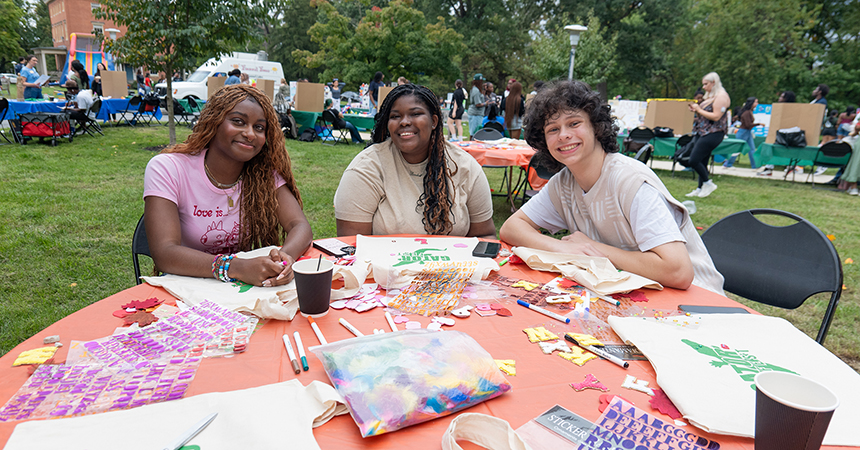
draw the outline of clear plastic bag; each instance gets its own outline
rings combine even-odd
[[[333,385],[345,400],[363,437],[379,435],[456,412],[507,392],[512,388],[500,371],[489,353],[467,334],[455,331],[404,330],[395,332],[366,336],[309,348],[322,362]]]

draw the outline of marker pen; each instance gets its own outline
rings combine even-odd
[[[363,333],[362,333],[352,325],[345,319],[340,317],[339,322],[339,323],[357,337],[365,336],[364,335]]]
[[[305,352],[304,347],[302,343],[300,335],[298,331],[294,331],[294,337],[300,358],[303,370],[308,372],[309,368],[308,361]]]
[[[296,375],[297,374],[301,373],[301,368],[296,358],[291,342],[290,342],[288,334],[284,334],[283,337],[284,344],[291,362],[291,363]]]
[[[391,315],[388,311],[384,311],[384,315],[392,331],[398,331],[397,325],[396,324],[393,320],[392,316]]]
[[[313,317],[308,316],[308,320],[312,329],[314,332],[320,343],[321,344],[326,346],[327,342],[324,336],[313,318]]]
[[[570,319],[554,312],[545,309],[531,304],[525,301],[521,300],[517,300],[517,303],[525,307],[552,318],[568,324],[570,323]]]

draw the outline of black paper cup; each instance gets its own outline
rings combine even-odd
[[[333,263],[325,259],[306,259],[293,263],[292,268],[294,273],[300,311],[303,316],[318,317],[324,316],[329,310],[333,269]]]
[[[835,394],[823,385],[792,373],[772,371],[758,373],[754,379],[756,390],[755,437],[755,450],[818,450],[821,446],[830,421],[839,401]]]

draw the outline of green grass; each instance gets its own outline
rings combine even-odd
[[[32,142],[27,145],[0,145],[3,157],[0,161],[0,354],[5,354],[16,345],[62,317],[134,284],[130,253],[131,234],[143,210],[142,190],[145,165],[155,152],[145,149],[167,143],[167,127],[135,128],[105,128],[105,137],[77,137],[72,144],[65,141],[56,147]],[[716,175],[717,191],[706,199],[696,199],[698,212],[692,216],[696,225],[705,228],[730,213],[749,208],[764,207],[787,210],[801,215],[835,238],[834,243],[842,259],[860,259],[860,229],[855,222],[858,198],[797,183]],[[337,146],[287,141],[307,215],[317,239],[336,235],[332,199],[343,170],[361,149],[357,146]],[[844,264],[846,288],[825,346],[858,370],[860,366],[860,295],[857,290],[860,272],[857,264]],[[828,297],[819,294],[796,311],[784,311],[753,305],[761,312],[785,317],[809,335],[816,332]],[[657,171],[674,197],[681,199],[696,186],[691,174]],[[511,212],[505,198],[494,197],[494,220],[498,229]],[[501,169],[486,169],[491,187],[498,189],[502,175]],[[189,133],[188,129],[180,126],[176,131],[180,141]]]

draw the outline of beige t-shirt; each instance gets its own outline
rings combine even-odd
[[[423,182],[427,161],[417,164],[409,164],[390,140],[368,147],[356,156],[345,171],[334,197],[335,219],[363,223],[372,222],[372,235],[398,234],[427,234],[423,224],[423,207],[417,207],[418,199],[424,191]],[[450,190],[453,195],[451,209],[453,228],[450,235],[465,236],[473,222],[483,222],[492,218],[492,202],[489,184],[481,167],[473,157],[458,147],[446,144],[448,170],[452,172]]]

